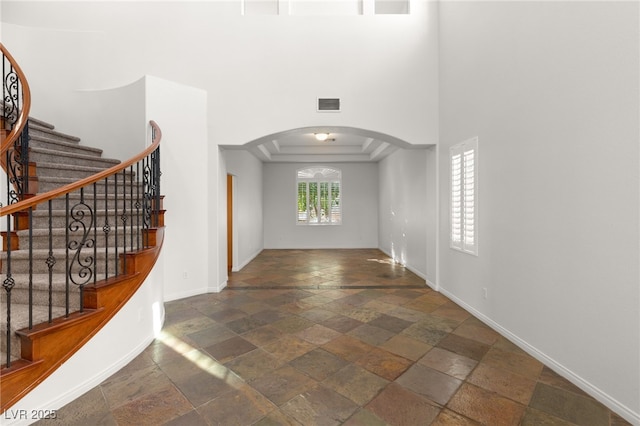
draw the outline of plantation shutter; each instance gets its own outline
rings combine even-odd
[[[477,249],[476,244],[475,232],[476,218],[476,163],[475,158],[476,150],[475,146],[465,147],[463,154],[463,191],[464,195],[463,204],[463,217],[464,229],[463,227],[464,236],[463,240],[464,244],[464,250],[471,253],[476,253]]]
[[[297,205],[297,221],[300,223],[306,223],[308,216],[308,201],[307,182],[298,182],[298,191],[297,196],[298,200]]]
[[[462,249],[462,169],[462,151],[459,146],[455,146],[450,149],[451,167],[451,181],[450,204],[450,245],[455,248]]]
[[[340,182],[336,181],[331,182],[331,223],[341,223],[340,193]]]
[[[450,147],[451,184],[450,191],[450,247],[458,249],[473,254],[477,254],[477,137]]]

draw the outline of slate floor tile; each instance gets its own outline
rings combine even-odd
[[[351,364],[349,364],[326,379],[323,384],[327,386],[361,406],[365,404],[375,397],[375,396],[390,382],[368,371],[361,367]]]
[[[395,381],[395,382],[412,391],[417,393],[438,404],[442,405],[446,405],[452,396],[463,382],[460,380],[438,371],[424,366],[420,364],[415,364]]]
[[[165,303],[165,325],[159,336],[139,356],[94,389],[58,410],[58,419],[40,420],[37,425],[101,426],[157,424],[199,426],[207,424],[269,426],[273,425],[308,426],[314,425],[499,426],[551,426],[584,425],[630,426],[624,419],[610,411],[567,380],[546,367],[441,294],[426,287],[423,280],[389,259],[378,250],[265,250],[240,271],[230,274],[227,288],[220,293],[200,295]]]
[[[387,387],[371,402],[365,407],[390,425],[428,425],[436,418],[440,410],[426,399],[402,387],[394,382]]]

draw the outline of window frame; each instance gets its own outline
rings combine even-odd
[[[342,180],[342,170],[334,167],[324,166],[312,166],[297,169],[295,182],[296,190],[296,225],[305,226],[338,226],[342,224],[342,193],[343,189]],[[311,221],[310,198],[309,184],[316,183],[316,205],[317,211],[321,213],[316,222]],[[323,184],[327,184],[327,199],[329,207],[328,222],[321,222],[322,200],[321,194]],[[306,220],[301,221],[299,204],[300,196],[300,183],[306,183],[305,193],[307,210],[306,211]],[[332,198],[333,190],[333,185],[337,183],[338,190],[337,221],[332,220],[335,214],[332,211],[334,207],[333,202],[336,200]],[[313,176],[307,177],[301,177],[300,174],[306,171],[316,171]],[[323,171],[335,172],[338,177],[323,176]]]
[[[478,157],[478,137],[474,137],[450,147],[449,152],[449,174],[450,184],[449,195],[450,199],[449,206],[449,234],[450,248],[473,255],[478,257]]]

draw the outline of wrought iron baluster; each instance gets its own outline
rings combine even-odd
[[[48,268],[48,322],[51,323],[53,319],[53,268],[56,262],[53,252],[53,234],[52,230],[53,226],[52,221],[52,200],[48,200],[48,249],[49,247],[48,256],[46,261]]]
[[[22,162],[22,176],[21,178],[23,183],[22,188],[22,192],[20,195],[21,200],[25,194],[30,194],[30,189],[29,187],[30,183],[29,174],[30,176],[29,159],[29,121],[27,120],[26,124],[19,139],[20,141],[20,151]]]
[[[134,192],[133,194],[134,189],[133,170],[133,165],[131,165],[129,171],[130,198],[130,213],[131,217],[130,224],[130,251],[134,252],[134,216],[133,218],[134,211],[133,206],[134,208]]]
[[[148,156],[143,159],[143,230],[145,231],[143,235],[143,247],[149,247],[149,230],[151,226],[151,185],[150,157]]]
[[[33,329],[33,230],[33,209],[31,206],[28,210],[28,239],[29,243],[28,256],[29,263],[28,270],[28,280],[29,320],[28,325],[29,329]]]
[[[125,171],[123,171],[122,179],[123,181],[123,209],[121,217],[123,228],[123,259],[122,263],[123,267],[123,273],[126,272],[126,265],[127,259],[126,255],[127,251],[127,195],[126,180]],[[118,259],[116,256],[116,262]]]
[[[108,255],[109,239],[109,235],[111,228],[109,223],[108,204],[109,206],[108,199],[108,178],[105,178],[104,181],[105,190],[104,201],[104,207],[105,223],[103,226],[103,230],[105,241],[105,279],[107,279],[109,270],[108,265]]]
[[[7,345],[6,364],[7,368],[11,366],[11,348],[12,344],[11,339],[11,309],[12,299],[11,301],[12,290],[15,285],[15,281],[12,276],[11,267],[11,252],[12,254],[11,245],[11,216],[7,214],[7,222],[6,229],[7,235],[6,276],[2,284],[6,293],[7,307],[7,322],[6,339]]]
[[[84,311],[84,302],[83,298],[84,290],[84,286],[92,280],[95,273],[95,259],[92,254],[95,253],[95,240],[90,238],[91,232],[95,225],[94,214],[90,206],[86,203],[84,188],[80,188],[80,202],[74,205],[70,212],[71,221],[67,226],[68,231],[74,233],[74,239],[69,241],[67,248],[73,252],[73,257],[67,272],[70,281],[79,288],[79,302],[80,312]],[[85,248],[90,250],[90,252],[84,251]]]
[[[141,206],[140,197],[140,167],[141,161],[136,163],[136,223],[137,232],[136,236],[137,244],[137,249],[140,250],[141,235],[140,218],[140,210]]]
[[[115,226],[115,245],[114,243],[115,251],[115,260],[116,258],[115,267],[115,274],[116,278],[119,275],[120,269],[117,261],[118,257],[118,245],[119,247],[118,231],[118,179],[117,179],[118,173],[114,174],[114,180],[115,180],[114,184],[115,206],[114,222]]]
[[[70,299],[69,295],[70,289],[70,280],[69,271],[70,267],[69,250],[69,196],[68,192],[65,196],[65,260],[66,264],[65,283],[65,316],[68,317],[70,309]]]
[[[160,226],[159,220],[160,216],[161,202],[161,195],[160,186],[161,180],[160,151],[160,147],[158,146],[155,151],[156,155],[156,182],[155,186],[156,194],[156,204],[155,211],[156,223],[156,227]]]
[[[97,185],[94,181],[93,186],[93,210],[96,216],[93,222],[93,238],[94,242],[93,249],[94,247],[93,255],[95,262],[95,271],[93,275],[94,285],[97,281],[98,271],[97,264],[98,260],[97,253],[98,244],[97,231],[97,222],[98,224],[97,215],[98,210],[97,203]]]

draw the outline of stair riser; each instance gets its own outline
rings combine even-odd
[[[12,359],[19,359],[21,356],[21,344],[20,340],[17,335],[11,332],[11,353]],[[2,323],[2,327],[0,327],[0,332],[3,337],[0,343],[0,349],[3,353],[7,353],[6,330],[6,325]],[[12,327],[13,332],[18,329],[12,326]],[[2,364],[4,364],[6,360],[2,358]]]
[[[100,171],[96,170],[87,170],[49,167],[47,163],[42,163],[37,165],[37,173],[40,180],[45,180],[50,177],[59,178],[64,178],[78,180],[92,176]],[[129,173],[127,170],[125,181],[130,181]],[[118,177],[118,182],[122,184],[122,176],[121,173]],[[111,182],[112,178],[108,181]],[[104,170],[102,167],[100,170]]]
[[[98,196],[94,205],[93,194],[89,197],[85,196],[84,203],[88,205],[92,210],[104,211],[106,205],[107,210],[114,211],[117,207],[120,216],[122,211],[126,208],[126,210],[142,211],[142,205],[140,201],[135,200],[136,195],[134,192],[134,201],[132,202],[130,198],[130,194],[126,194],[126,200],[120,193],[117,202],[113,197],[113,195],[108,195],[107,201],[104,200],[104,194]],[[65,210],[66,206],[66,202],[64,198],[62,199],[56,199],[52,200],[52,210]],[[70,196],[69,203],[70,207],[72,207],[80,202],[79,197],[71,198]],[[47,211],[49,205],[45,204],[44,207],[38,207],[43,211]],[[140,207],[136,208],[136,202],[140,203]]]
[[[135,182],[131,183],[127,178],[124,183],[120,175],[117,182],[118,194],[123,194],[126,190],[126,197],[129,198],[131,193],[131,188],[133,187],[134,198],[138,192],[141,193],[143,189],[141,184]],[[46,178],[40,178],[38,183],[39,193],[43,193],[66,185],[73,182],[62,182],[49,180]],[[96,193],[104,195],[105,191],[109,194],[114,194],[116,186],[115,180],[110,179],[106,182],[103,180],[96,183]],[[93,195],[93,186],[85,187],[85,196]]]
[[[97,228],[96,245],[100,251],[100,249],[104,250],[106,240],[108,247],[115,247],[117,237],[119,247],[126,242],[127,247],[127,251],[131,251],[131,242],[132,230],[129,228],[125,229],[118,227],[117,236],[115,228],[111,227],[106,239],[102,227]],[[49,249],[49,237],[45,235],[32,236],[32,245],[33,249]],[[52,247],[66,247],[66,235],[54,235],[52,238]],[[20,250],[28,250],[29,242],[27,235],[19,235],[19,244]],[[142,246],[142,233],[136,233],[135,228],[133,231],[133,245],[134,249],[138,249],[138,241]],[[88,237],[93,240],[94,236],[92,231]],[[70,236],[70,240],[75,239]]]
[[[106,169],[119,163],[107,159],[103,159],[99,157],[91,158],[79,157],[62,155],[58,155],[55,153],[31,152],[30,157],[30,161],[37,162],[56,163],[70,165],[97,167]]]
[[[12,256],[11,267],[12,274],[27,274],[29,271],[29,263],[28,259],[19,259]],[[50,272],[46,261],[46,257],[34,258],[31,271],[35,274],[44,274]],[[105,266],[104,253],[97,252],[98,260],[91,268],[93,273],[97,273],[99,278],[104,277],[107,264]],[[64,274],[66,271],[66,257],[58,258],[57,256],[56,262],[53,266],[52,270],[54,274]],[[113,256],[108,263],[108,268],[109,274],[114,273],[119,264]],[[86,280],[77,277],[77,272],[79,268],[77,263],[74,263],[72,268],[76,282],[82,283]],[[93,256],[93,249],[86,249],[81,252],[83,260]],[[6,273],[6,261],[3,256],[2,273]],[[72,257],[68,260],[72,262]]]
[[[34,215],[32,220],[34,229],[48,229],[49,223],[49,217],[46,215]],[[67,220],[64,214],[56,214],[59,212],[55,212],[51,219],[53,229],[67,227]],[[110,211],[108,215],[108,223],[113,227],[115,223],[122,224],[122,212],[118,212],[117,216],[114,215],[114,211]],[[105,223],[105,217],[104,210],[99,208],[93,219],[97,222],[98,229],[101,229]],[[140,217],[140,222],[142,225],[142,217],[135,212],[127,212],[125,216],[127,225],[133,223],[137,224],[138,217]],[[86,212],[84,223],[89,227],[91,219],[88,212]]]
[[[29,148],[40,148],[64,152],[97,157],[101,157],[101,152],[94,149],[88,149],[74,142],[70,143],[61,140],[51,139],[40,136],[34,136],[30,134]]]
[[[38,138],[44,138],[56,140],[67,143],[78,144],[81,139],[74,136],[68,135],[63,134],[51,129],[42,128],[37,126],[35,126],[30,123],[28,131],[31,138],[37,137]]]
[[[56,177],[67,178],[71,179],[80,180],[93,175],[96,172],[71,169],[63,169],[47,167],[43,167],[37,164],[37,172],[39,179],[45,179],[48,177]]]
[[[12,303],[19,304],[29,304],[29,293],[28,289],[19,288],[15,287],[12,291],[11,297]],[[64,288],[54,288],[51,295],[52,299],[52,306],[57,307],[66,307],[66,294]],[[70,308],[70,312],[79,310],[80,302],[80,292],[77,286],[70,284],[69,300]],[[32,293],[33,301],[34,305],[48,306],[49,302],[49,294],[48,290],[42,290],[34,289]],[[2,303],[6,303],[6,300],[2,300]],[[5,295],[2,299],[6,299]]]

